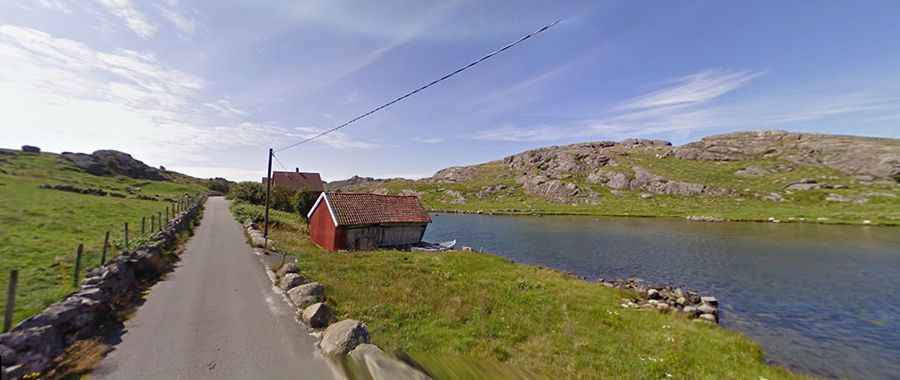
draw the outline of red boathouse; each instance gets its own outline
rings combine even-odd
[[[421,242],[427,226],[431,219],[416,196],[397,196],[361,193],[322,193],[308,213],[310,239],[321,247],[330,251],[343,250],[369,250],[384,247],[392,247],[410,245]]]

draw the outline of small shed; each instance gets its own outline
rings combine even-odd
[[[343,250],[367,250],[379,248],[411,245],[421,242],[431,218],[415,196],[397,196],[363,193],[339,193],[323,192],[308,213],[310,239],[320,246],[330,251]]]

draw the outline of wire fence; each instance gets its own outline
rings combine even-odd
[[[201,197],[185,195],[161,208],[155,213],[141,216],[139,222],[132,224],[125,222],[117,229],[107,231],[100,237],[86,239],[73,248],[67,259],[71,259],[71,271],[62,275],[70,279],[59,282],[57,286],[65,287],[67,283],[71,285],[71,289],[79,288],[83,274],[94,268],[102,266],[120,254],[142,246],[152,240],[157,233],[161,232],[166,225],[182,213],[197,205]],[[3,307],[4,312],[2,332],[7,332],[12,329],[16,311],[16,298],[21,296],[18,289],[21,282],[29,279],[20,278],[25,268],[14,268],[9,270],[6,280],[5,303]],[[86,250],[84,241],[96,243],[88,243],[90,248],[98,244],[99,248]]]

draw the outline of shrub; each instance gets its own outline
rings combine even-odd
[[[232,199],[259,205],[265,203],[265,191],[261,184],[256,182],[244,181],[246,182],[240,182],[230,187],[229,198]]]

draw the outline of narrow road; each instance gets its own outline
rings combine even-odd
[[[164,279],[152,287],[145,302],[126,323],[122,340],[91,374],[92,379],[317,379],[334,378],[326,361],[316,354],[315,341],[294,319],[294,312],[274,290],[259,260],[245,241],[240,225],[234,221],[225,198],[215,197],[208,200],[202,221],[189,241],[178,267]]]

